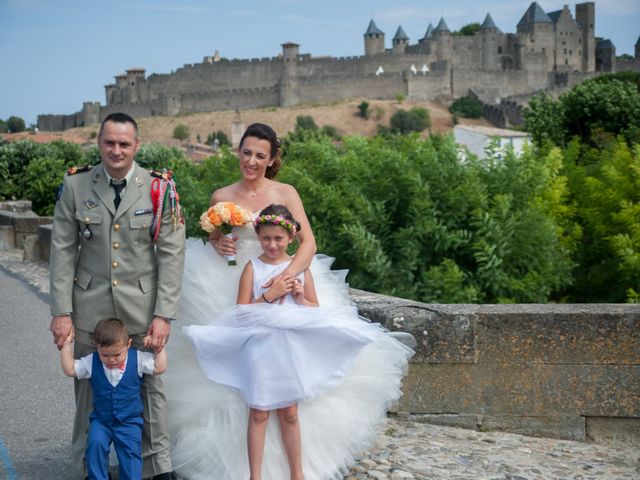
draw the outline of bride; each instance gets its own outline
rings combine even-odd
[[[173,466],[181,478],[190,479],[238,480],[249,477],[246,435],[249,409],[238,390],[209,381],[200,369],[190,343],[178,327],[209,324],[224,310],[235,304],[240,275],[246,262],[262,252],[252,225],[234,228],[232,239],[213,231],[208,243],[192,239],[187,245],[182,293],[178,315],[168,347],[170,367],[164,376]],[[307,480],[341,479],[357,456],[370,447],[375,439],[375,427],[384,421],[387,409],[400,398],[400,381],[412,351],[380,330],[379,337],[361,351],[342,383],[320,397],[301,403],[298,408],[305,476]],[[331,258],[316,254],[316,243],[298,192],[291,186],[274,180],[281,165],[279,140],[271,127],[257,123],[248,127],[241,140],[238,152],[242,180],[213,192],[211,204],[228,200],[255,214],[268,205],[279,204],[287,207],[301,225],[297,237],[299,245],[291,263],[279,276],[294,278],[310,266],[321,305],[343,305],[356,311],[349,299],[345,271],[330,271]],[[270,417],[261,476],[267,480],[284,480],[290,475],[275,415]],[[224,256],[236,254],[238,266],[228,266]]]

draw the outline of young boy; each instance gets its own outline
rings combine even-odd
[[[86,449],[86,457],[88,478],[92,480],[107,480],[109,447],[113,441],[119,464],[119,479],[124,480],[140,480],[142,476],[142,460],[141,447],[143,423],[142,413],[143,409],[140,393],[143,374],[156,375],[163,373],[168,365],[165,349],[156,354],[130,349],[131,343],[126,325],[117,318],[102,319],[96,326],[92,337],[98,351],[74,361],[72,347],[73,331],[69,334],[60,353],[63,371],[68,376],[80,379],[89,378],[93,392],[93,411],[90,417],[90,425]]]

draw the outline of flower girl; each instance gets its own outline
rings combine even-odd
[[[374,427],[383,420],[387,409],[399,396],[400,379],[412,351],[383,332],[381,326],[361,320],[353,306],[344,304],[324,305],[318,301],[312,275],[308,269],[296,278],[279,275],[292,260],[286,250],[295,239],[298,225],[285,206],[271,205],[259,213],[254,222],[262,254],[247,263],[241,275],[236,306],[224,312],[209,324],[187,326],[182,329],[192,343],[196,357],[205,376],[216,384],[232,388],[241,394],[248,410],[246,421],[246,450],[244,462],[223,473],[223,477],[278,480],[327,479],[340,478],[357,453],[370,445],[375,435]],[[279,436],[266,436],[272,410],[276,412],[277,423],[271,422]],[[268,289],[262,285],[275,276]],[[266,448],[269,439],[277,443]],[[212,445],[213,449],[223,449],[222,445]],[[202,471],[203,477],[212,472]]]

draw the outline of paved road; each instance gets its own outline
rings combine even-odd
[[[48,330],[49,320],[48,300],[46,296],[32,288],[0,267],[0,367],[0,479],[15,480],[45,480],[70,478],[69,444],[74,410],[72,379],[64,376],[59,365],[58,354]]]

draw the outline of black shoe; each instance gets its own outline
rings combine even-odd
[[[168,472],[166,473],[158,474],[153,477],[153,480],[177,480],[177,478],[175,472]]]

